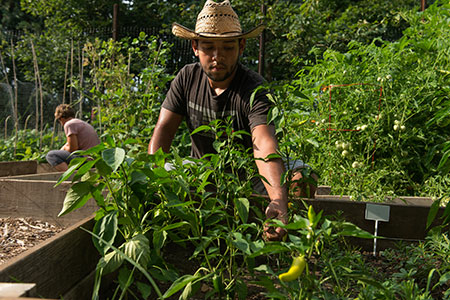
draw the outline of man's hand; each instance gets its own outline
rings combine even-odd
[[[265,214],[268,219],[277,219],[281,221],[286,225],[288,220],[287,208],[287,204],[282,201],[278,200],[274,200],[269,203],[266,209]],[[269,241],[280,241],[287,232],[284,228],[278,227],[270,226],[270,221],[264,225],[264,238]]]

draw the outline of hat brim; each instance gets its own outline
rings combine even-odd
[[[263,24],[259,25],[253,29],[244,33],[234,33],[236,32],[222,34],[206,33],[198,33],[177,23],[172,23],[172,33],[176,36],[180,38],[191,40],[200,39],[214,39],[218,40],[222,39],[241,38],[251,38],[259,36],[266,26]]]

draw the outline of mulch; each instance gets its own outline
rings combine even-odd
[[[53,236],[64,229],[64,227],[33,219],[34,218],[0,218],[0,265],[6,262],[10,259],[16,256],[32,247]]]

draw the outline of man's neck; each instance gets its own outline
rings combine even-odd
[[[237,66],[235,70],[234,70],[232,75],[225,80],[223,81],[214,81],[208,77],[208,81],[210,86],[213,90],[216,96],[217,95],[218,96],[224,92],[231,84],[236,74],[238,68]]]

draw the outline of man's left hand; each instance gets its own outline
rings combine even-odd
[[[287,209],[287,204],[282,203],[282,201],[273,200],[268,205],[265,212],[268,219],[277,219],[281,221],[286,225],[288,220]],[[264,236],[266,240],[271,241],[280,241],[287,232],[284,228],[278,227],[270,226],[270,221],[264,225]]]

